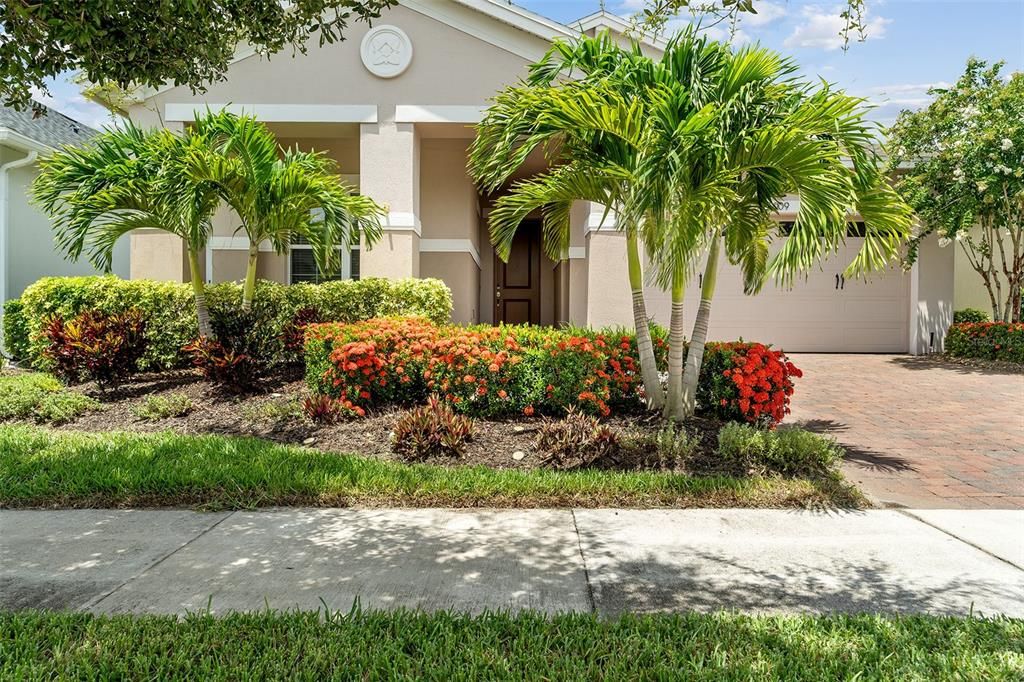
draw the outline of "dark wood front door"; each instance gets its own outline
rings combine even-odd
[[[541,238],[539,222],[531,221],[522,223],[513,241],[507,264],[495,255],[495,321],[510,324],[540,324],[540,292]]]

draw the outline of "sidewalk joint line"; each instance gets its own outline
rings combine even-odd
[[[582,541],[580,532],[575,514],[575,509],[570,508],[570,512],[577,539],[578,550],[581,558],[589,608],[591,613],[597,614],[596,601],[594,595],[588,567],[582,545]]]
[[[137,579],[186,547],[211,531],[236,513],[233,509],[220,519],[183,543],[144,567],[134,574],[107,592],[91,599],[81,606],[79,610],[85,611],[94,608],[107,598]]]
[[[981,546],[963,538],[950,531],[936,525],[924,519],[913,514],[912,510],[896,509],[899,513],[934,529],[948,536],[981,552],[986,555],[1010,566],[1020,571],[1024,571],[1024,566],[1019,565],[1012,561],[999,556]]]

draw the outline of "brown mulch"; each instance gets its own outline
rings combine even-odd
[[[190,435],[210,434],[259,437],[284,444],[304,445],[322,450],[395,460],[401,458],[391,450],[391,432],[402,408],[392,407],[370,412],[366,417],[331,425],[318,425],[305,418],[300,409],[309,392],[299,370],[286,371],[267,377],[256,391],[242,395],[212,386],[191,369],[154,374],[142,374],[118,389],[103,393],[93,384],[84,384],[73,388],[102,402],[101,410],[87,413],[70,423],[54,428],[81,431],[108,431],[151,432],[167,430]],[[541,466],[541,455],[535,448],[537,433],[545,418],[474,420],[473,437],[460,458],[452,463],[461,466],[484,466],[500,469],[533,469]],[[690,468],[710,473],[720,425],[718,420],[696,417],[686,423],[688,433],[700,435],[701,444]],[[135,412],[151,396],[185,395],[192,401],[192,408],[184,416],[145,420]],[[613,460],[596,464],[601,467],[622,470],[653,469],[665,467],[649,449],[632,447],[621,450]],[[613,416],[604,422],[628,437],[654,433],[662,424],[654,415],[639,414],[630,416]],[[524,454],[519,460],[513,456],[516,452]]]

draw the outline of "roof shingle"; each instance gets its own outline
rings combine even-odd
[[[46,113],[35,118],[33,110],[30,106],[22,111],[0,105],[0,128],[6,128],[42,144],[55,148],[68,144],[80,144],[97,135],[98,131],[45,106],[39,105]]]

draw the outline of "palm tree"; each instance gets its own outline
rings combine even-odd
[[[679,215],[694,214],[696,223],[673,226],[688,244],[706,242],[707,254],[699,305],[687,353],[681,404],[671,406],[667,416],[680,419],[693,414],[722,246],[729,261],[741,266],[745,293],[757,294],[769,275],[790,286],[795,276],[812,268],[845,241],[849,213],[858,211],[866,224],[865,244],[847,270],[849,276],[863,276],[894,261],[911,228],[911,211],[886,182],[875,148],[878,142],[874,129],[864,118],[863,101],[824,86],[816,89],[794,78],[795,64],[761,46],[732,51],[726,46],[685,33],[670,44],[661,63],[669,69],[672,80],[685,84],[695,108],[715,111],[714,127],[717,144],[706,147],[709,154],[674,164],[679,155],[671,143],[651,144],[646,162],[657,171],[652,173],[654,198],[660,202],[668,189],[667,209],[674,223]],[[800,196],[800,207],[794,227],[777,254],[769,260],[769,245],[777,231],[771,217],[787,193]],[[718,186],[715,210],[688,211],[695,170]],[[680,254],[674,248],[656,250],[663,258],[658,267],[676,272],[682,262],[692,262],[692,253]],[[653,137],[671,139],[682,120],[667,114],[660,119]],[[673,179],[671,188],[660,187],[667,166]]]
[[[276,139],[266,126],[250,116],[239,116],[224,111],[216,113],[209,112],[195,122],[195,134],[208,142],[196,146],[188,158],[188,173],[193,181],[213,183],[226,204],[232,209],[249,241],[246,275],[243,287],[242,308],[250,310],[254,298],[259,247],[262,242],[269,241],[277,253],[286,253],[294,236],[300,236],[309,241],[318,267],[325,272],[337,272],[339,265],[337,247],[358,243],[361,237],[370,246],[381,237],[380,218],[384,210],[370,198],[352,192],[338,176],[335,162],[322,153],[288,150],[280,154]]]
[[[500,189],[536,148],[548,148],[561,164],[531,179],[514,183],[509,193],[500,197],[489,219],[491,238],[500,257],[507,258],[517,228],[532,211],[542,211],[545,250],[554,261],[563,258],[569,245],[571,205],[575,201],[584,200],[621,210],[629,203],[643,118],[642,102],[626,104],[636,94],[632,79],[646,60],[638,50],[623,50],[606,33],[571,43],[556,41],[542,60],[532,66],[526,82],[500,93],[480,124],[470,152],[469,172],[486,192]],[[624,211],[616,226],[625,233],[629,282],[642,378],[649,408],[660,408],[664,400],[656,365],[643,291],[644,280],[639,249],[640,219],[627,219]],[[580,75],[576,84],[563,82],[568,75]],[[585,81],[590,87],[575,87]]]
[[[200,336],[212,336],[203,280],[199,268],[199,254],[205,250],[211,231],[211,219],[219,201],[215,187],[208,182],[194,181],[180,171],[185,155],[200,142],[188,134],[178,135],[163,129],[146,131],[126,121],[122,128],[107,130],[82,147],[66,147],[40,162],[41,170],[31,188],[32,199],[52,218],[58,247],[73,261],[85,254],[94,267],[110,272],[114,244],[124,235],[141,228],[157,229],[179,236],[186,245]]]

